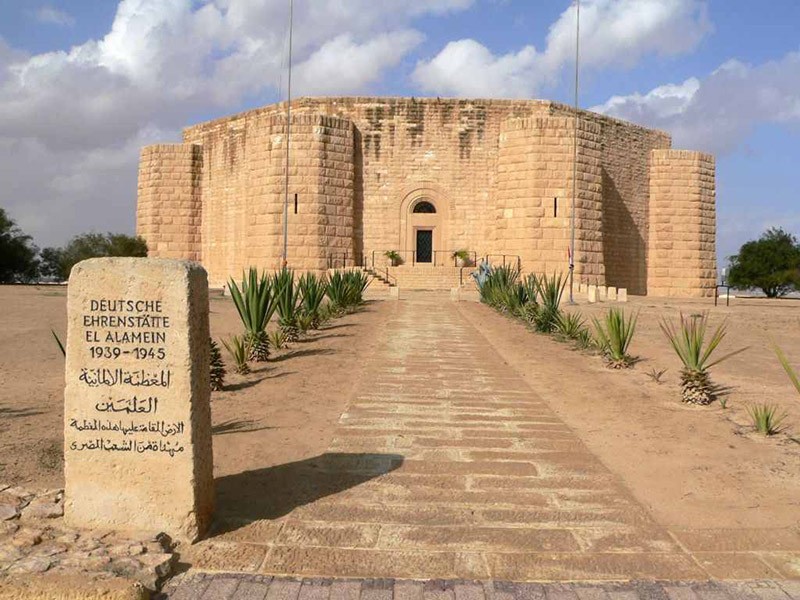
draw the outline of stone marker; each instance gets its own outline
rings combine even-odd
[[[628,299],[627,294],[627,288],[618,288],[617,298],[619,302],[627,302]]]
[[[389,288],[389,298],[395,300],[399,300],[400,292],[400,290],[398,286],[394,286]]]
[[[451,301],[455,301],[456,302],[460,301],[460,289],[459,287],[455,287],[450,289],[450,297]]]
[[[617,288],[615,287],[608,287],[607,290],[607,299],[610,301],[616,301],[617,299]]]
[[[69,281],[65,405],[65,520],[70,526],[128,531],[163,531],[176,538],[193,541],[203,534],[210,523],[213,507],[213,470],[210,414],[208,292],[206,272],[199,264],[178,260],[134,258],[87,259],[73,267]]]
[[[607,290],[606,286],[597,286],[597,298],[599,302],[605,302],[607,299]]]
[[[592,284],[593,285],[588,285],[588,302],[591,303],[596,303],[597,301],[597,286]]]

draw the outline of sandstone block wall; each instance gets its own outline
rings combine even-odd
[[[204,191],[201,255],[212,285],[221,285],[231,276],[237,277],[250,266],[271,269],[280,267],[283,250],[283,217],[285,194],[286,118],[281,115],[248,113],[240,118],[214,122],[213,126],[190,129],[185,132],[186,142],[197,143],[203,148],[204,164],[202,183]],[[324,115],[300,114],[292,116],[289,174],[289,265],[295,269],[320,271],[326,269],[329,254],[336,252],[354,253],[354,136],[352,122]]]
[[[357,97],[300,98],[292,102],[289,238],[289,265],[299,269],[322,270],[331,264],[358,264],[397,249],[410,261],[417,228],[433,226],[437,260],[460,248],[482,255],[519,254],[525,271],[567,271],[572,183],[574,112],[566,105],[536,100],[471,100]],[[285,104],[277,104],[187,128],[184,132],[185,147],[199,147],[192,168],[195,186],[183,194],[192,201],[177,201],[192,216],[167,223],[153,221],[163,204],[160,192],[173,184],[163,176],[173,168],[150,171],[173,159],[155,146],[143,153],[140,181],[140,232],[149,240],[153,256],[172,256],[185,250],[185,257],[200,258],[215,286],[251,265],[275,269],[281,258],[286,139]],[[650,280],[651,170],[654,150],[670,149],[669,134],[580,110],[576,226],[576,274],[579,282],[628,288],[632,293],[645,294]],[[436,205],[436,216],[412,214],[413,206],[422,198]],[[294,194],[298,194],[298,214],[294,214]]]
[[[650,187],[648,282],[647,289],[649,295],[657,296],[700,297],[713,295],[716,281],[715,222],[715,164],[713,156],[697,152],[678,150],[653,150],[651,162]]]
[[[510,119],[504,123],[499,140],[499,155],[497,167],[497,183],[493,199],[494,211],[494,247],[497,254],[519,255],[525,272],[548,273],[565,271],[568,264],[568,249],[570,245],[575,119],[563,117],[537,117],[526,119]],[[602,241],[600,229],[601,206],[600,129],[596,124],[578,121],[578,167],[576,207],[576,275],[603,280]]]
[[[137,220],[137,234],[147,240],[150,254],[155,257],[200,260],[201,227],[202,221],[202,193],[201,180],[203,165],[202,147],[190,144],[165,144],[149,146],[142,149],[139,166]]]

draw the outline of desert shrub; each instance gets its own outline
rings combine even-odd
[[[218,391],[223,390],[226,371],[219,346],[213,339],[209,338],[210,350],[210,386],[212,391]]]
[[[238,286],[231,277],[228,286],[233,300],[245,329],[246,344],[250,353],[250,359],[256,361],[267,361],[269,353],[268,338],[266,332],[267,324],[276,310],[275,291],[271,277],[262,272],[260,276],[255,268],[251,267]]]
[[[344,276],[346,288],[346,299],[348,307],[356,307],[364,303],[363,295],[372,280],[366,272],[359,270],[351,270],[345,272]]]
[[[268,332],[269,342],[273,349],[282,349],[285,347],[287,342],[285,333],[280,329],[279,329]]]
[[[484,281],[479,286],[480,295],[481,301],[495,308],[503,309],[505,297],[507,290],[516,284],[519,278],[520,273],[518,269],[510,264],[491,268],[486,272]]]
[[[715,388],[710,379],[709,369],[723,361],[745,350],[745,348],[732,352],[712,361],[711,357],[727,335],[727,328],[724,322],[718,326],[712,335],[708,338],[708,314],[685,317],[682,313],[677,325],[665,318],[660,322],[660,327],[683,364],[681,377],[682,402],[704,405],[710,404],[715,398],[714,392]]]
[[[532,323],[536,330],[543,333],[551,333],[556,330],[559,317],[561,313],[560,305],[562,296],[568,280],[561,274],[554,274],[551,276],[543,275],[536,279],[537,293],[539,300],[538,309]]]
[[[616,368],[627,368],[633,364],[633,359],[628,351],[635,331],[638,318],[638,312],[628,319],[622,309],[610,308],[604,317],[602,322],[596,318],[593,318],[597,345],[608,361],[609,366]]]
[[[657,369],[653,367],[646,374],[653,382],[659,384],[663,383],[662,379],[663,375],[667,372],[667,369]]]
[[[756,431],[767,436],[777,434],[783,430],[783,423],[787,415],[786,413],[779,413],[777,406],[764,404],[748,405],[747,410]]]
[[[577,340],[582,331],[586,329],[585,325],[586,321],[580,312],[566,313],[562,312],[556,317],[555,332],[558,337],[567,340]]]
[[[306,273],[300,279],[298,283],[301,294],[301,314],[310,318],[309,328],[314,329],[318,328],[320,323],[320,309],[324,300],[327,286],[327,278],[324,276],[318,276],[312,273]]]
[[[238,336],[234,335],[228,340],[221,340],[224,346],[231,356],[235,365],[235,372],[241,374],[248,374],[250,370],[248,363],[248,358],[250,354],[250,350],[248,342],[245,336]]]
[[[278,315],[278,325],[284,333],[288,342],[296,342],[299,338],[298,318],[300,314],[301,295],[299,286],[295,284],[294,270],[284,268],[274,274],[272,283],[276,298],[276,307]]]

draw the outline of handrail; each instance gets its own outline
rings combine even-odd
[[[517,269],[521,271],[521,257],[518,255],[492,254],[488,254],[484,256],[484,260],[488,263],[492,257],[502,257],[502,263],[505,268],[507,263],[507,259],[514,259],[514,263],[516,261]]]
[[[399,266],[399,264],[407,263],[410,255],[410,261],[412,266],[419,264],[434,266],[446,266],[447,260],[439,260],[442,255],[452,257],[453,261],[453,266],[458,266],[458,258],[454,255],[458,250],[431,250],[432,260],[429,262],[420,263],[418,259],[418,253],[414,250],[373,250],[371,253],[371,261],[370,263],[373,268],[377,268],[376,255],[384,256],[386,252],[396,252],[400,257],[401,262],[394,266]],[[471,265],[476,265],[478,260],[478,253],[475,251],[468,251],[470,258],[468,259]],[[364,266],[367,267],[367,261],[365,256],[364,261]]]

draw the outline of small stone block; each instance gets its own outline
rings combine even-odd
[[[589,285],[588,288],[588,302],[591,303],[595,303],[598,301],[597,294],[597,286],[595,285]]]
[[[400,290],[398,286],[394,286],[389,288],[389,295],[390,299],[397,300],[399,300],[400,292]]]
[[[615,301],[617,300],[618,292],[617,288],[613,287],[608,287],[607,290],[607,299],[610,301]]]
[[[450,297],[451,301],[459,302],[460,298],[460,288],[456,287],[455,288],[451,288],[450,293]]]
[[[193,541],[205,532],[212,516],[213,496],[209,368],[208,284],[205,270],[197,263],[165,259],[129,258],[105,258],[82,261],[72,269],[68,290],[68,321],[65,400],[65,522],[72,527],[124,531],[163,531],[179,539]]]
[[[597,289],[597,298],[599,302],[603,302],[607,300],[608,299],[608,295],[606,286],[598,286]]]
[[[619,288],[617,292],[617,300],[620,302],[626,302],[628,301],[628,297],[627,290],[626,288]]]

